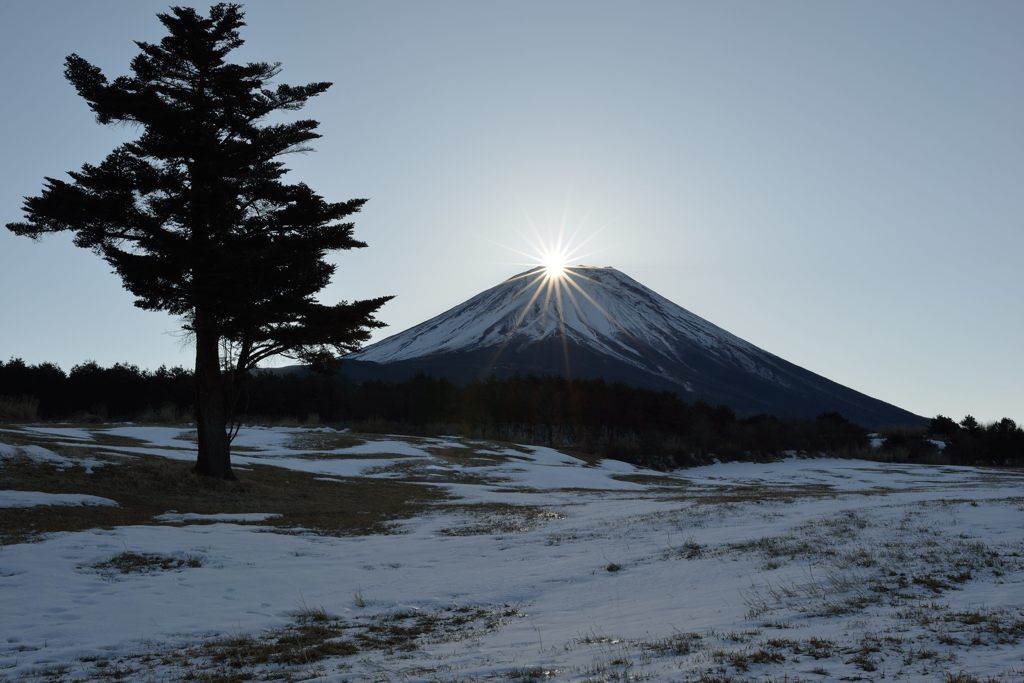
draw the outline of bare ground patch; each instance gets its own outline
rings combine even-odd
[[[150,553],[138,553],[130,551],[125,551],[112,557],[107,560],[90,565],[88,569],[93,569],[104,575],[113,577],[119,574],[151,574],[179,570],[187,568],[197,568],[202,566],[202,558],[192,555],[180,556]]]
[[[336,450],[350,448],[361,445],[367,442],[367,438],[362,438],[349,432],[327,431],[311,431],[293,435],[287,443],[287,449],[310,453],[325,453]]]
[[[490,467],[502,465],[511,461],[509,457],[492,453],[484,452],[472,447],[463,448],[445,447],[428,447],[427,449],[433,456],[446,463],[463,467]]]
[[[438,465],[436,460],[425,458],[407,458],[386,465],[365,470],[364,474],[368,477],[379,477],[383,476],[408,482],[431,483],[451,483],[481,485],[488,486],[503,483],[500,479],[483,473],[466,470],[456,465],[446,466]]]
[[[398,610],[364,617],[344,618],[333,615],[321,608],[302,607],[285,626],[254,633],[240,633],[214,638],[182,648],[153,650],[109,659],[88,656],[78,661],[77,671],[65,666],[61,671],[42,671],[28,680],[68,682],[78,680],[169,680],[209,683],[234,683],[244,681],[294,681],[315,680],[325,676],[340,676],[346,680],[354,667],[354,659],[387,655],[401,657],[425,647],[482,637],[525,615],[516,606],[463,605],[434,610]]]
[[[525,505],[515,505],[496,503],[482,503],[462,505],[442,505],[438,509],[458,512],[469,517],[470,521],[464,524],[440,529],[441,534],[452,536],[494,535],[522,533],[535,530],[552,521],[564,518],[562,513],[552,509],[539,506]]]
[[[173,510],[206,514],[227,513],[279,513],[281,517],[258,522],[281,530],[308,529],[319,533],[345,535],[384,532],[391,521],[413,516],[429,505],[448,498],[440,488],[387,479],[335,478],[330,481],[317,480],[317,475],[258,464],[238,473],[239,481],[221,481],[195,475],[190,462],[141,455],[114,466],[100,468],[90,474],[78,467],[58,471],[54,466],[21,460],[8,462],[2,470],[6,488],[51,493],[82,493],[114,499],[120,507],[69,507],[50,506],[18,509],[0,508],[0,543],[25,542],[45,533],[152,523],[152,517]]]

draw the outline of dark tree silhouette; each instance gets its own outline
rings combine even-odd
[[[950,438],[956,435],[960,430],[960,426],[951,418],[940,414],[931,419],[928,429],[928,433],[937,437]]]
[[[967,414],[959,424],[967,432],[972,435],[977,435],[982,431],[982,427],[972,415]]]
[[[157,44],[137,42],[140,52],[131,62],[131,74],[109,81],[99,69],[74,53],[65,60],[65,75],[103,124],[131,124],[142,129],[139,138],[117,148],[99,165],[86,164],[67,181],[47,177],[42,195],[24,200],[25,222],[7,224],[14,233],[36,238],[45,233],[73,231],[76,245],[93,250],[110,264],[141,307],[182,316],[184,328],[194,336],[198,444],[197,473],[231,479],[229,426],[239,385],[248,370],[271,355],[284,354],[306,361],[323,361],[356,348],[379,323],[372,316],[389,297],[324,306],[314,296],[327,284],[336,267],[324,260],[328,251],[367,246],[353,238],[353,224],[347,221],[366,201],[328,202],[304,184],[285,183],[282,155],[303,150],[318,136],[316,120],[280,121],[279,113],[300,109],[310,98],[325,92],[331,83],[269,86],[281,67],[273,63],[230,64],[225,57],[244,43],[239,35],[244,15],[240,5],[217,4],[204,17],[191,8],[176,7],[158,17],[169,33]]]

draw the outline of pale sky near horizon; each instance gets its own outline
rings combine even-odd
[[[1024,2],[718,2],[314,2],[246,2],[248,24],[237,60],[282,61],[282,82],[334,81],[335,86],[299,114],[322,122],[315,152],[288,159],[294,174],[331,200],[369,197],[355,232],[370,248],[340,253],[338,276],[320,298],[325,302],[395,294],[379,316],[390,325],[375,340],[421,322],[522,270],[533,222],[546,236],[565,216],[590,265],[612,265],[682,306],[772,353],[852,388],[921,414],[1024,419],[1024,87]],[[0,224],[21,219],[21,197],[39,193],[44,179],[101,159],[133,130],[100,127],[61,75],[64,56],[75,51],[114,77],[126,72],[137,40],[158,41],[163,31],[154,14],[171,4],[146,0],[8,0],[0,5],[0,53],[3,59],[0,140]],[[59,235],[33,242],[0,229],[0,357],[71,366],[79,362],[191,365],[191,352],[170,316],[138,310],[104,262]]]

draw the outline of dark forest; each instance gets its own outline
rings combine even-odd
[[[970,416],[959,422],[937,415],[924,430],[882,430],[883,443],[873,448],[868,431],[833,412],[810,419],[782,419],[769,415],[738,415],[729,407],[687,402],[674,394],[593,380],[568,381],[558,377],[517,377],[458,384],[421,375],[403,383],[353,382],[347,379],[341,374],[257,371],[249,375],[237,408],[244,422],[315,424],[350,427],[357,431],[417,435],[456,434],[467,437],[547,445],[660,469],[669,469],[727,459],[764,459],[800,453],[940,464],[1024,466],[1024,431],[1009,418],[984,426]],[[0,419],[23,421],[37,420],[96,423],[122,421],[183,424],[189,421],[194,393],[192,372],[179,367],[145,370],[123,363],[104,368],[92,362],[76,365],[68,373],[50,362],[33,365],[14,359],[0,363]]]

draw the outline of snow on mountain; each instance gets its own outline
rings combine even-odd
[[[437,316],[348,357],[360,361],[389,363],[439,354],[503,346],[512,348],[551,338],[563,338],[648,371],[652,369],[645,359],[651,349],[677,362],[686,362],[680,341],[684,339],[725,360],[770,379],[775,374],[760,361],[758,348],[675,304],[616,269],[580,266],[569,269],[563,278],[548,278],[541,267],[517,275]]]
[[[435,317],[346,357],[344,373],[356,381],[375,379],[402,381],[420,373],[459,382],[490,376],[562,375],[574,378],[595,378],[678,393],[687,399],[726,405],[741,413],[810,417],[835,411],[860,424],[873,427],[920,424],[923,418],[827,379],[757,347],[672,302],[614,268],[577,266],[567,269],[564,277],[550,277],[542,267],[523,272]]]

